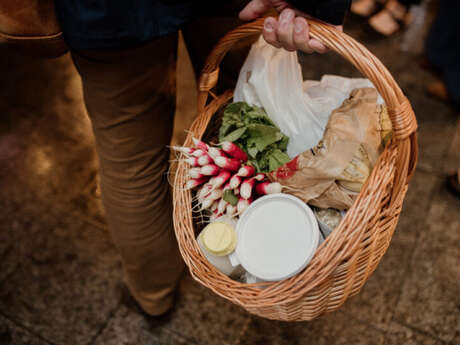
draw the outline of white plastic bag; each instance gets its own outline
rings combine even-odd
[[[323,136],[331,112],[340,106],[344,100],[348,98],[353,88],[374,87],[369,80],[360,78],[345,78],[337,76],[326,75],[319,81],[303,81],[301,67],[298,61],[297,52],[289,52],[283,49],[279,49],[267,44],[261,36],[258,41],[254,43],[246,60],[240,72],[234,95],[234,101],[244,101],[252,105],[256,105],[264,108],[268,115],[276,124],[290,139],[287,149],[288,155],[292,158],[316,145]]]

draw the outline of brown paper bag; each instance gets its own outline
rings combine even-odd
[[[323,208],[335,208],[341,210],[348,209],[352,204],[362,185],[375,164],[383,148],[382,143],[382,137],[388,138],[389,132],[388,124],[390,124],[385,107],[377,104],[377,91],[372,88],[354,89],[349,98],[343,102],[342,106],[332,112],[322,139],[317,146],[300,154],[291,161],[270,174],[270,179],[287,187],[288,192],[315,206]]]

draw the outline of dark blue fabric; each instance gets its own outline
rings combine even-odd
[[[221,7],[232,0],[211,1],[207,0],[60,0],[55,0],[56,13],[61,26],[66,43],[74,50],[87,50],[118,49],[127,48],[139,45],[157,37],[163,36],[177,31],[183,24],[206,11],[207,8]],[[341,24],[345,13],[351,4],[351,0],[291,0],[290,2],[298,8],[324,21],[334,24]]]
[[[192,18],[194,9],[191,1],[125,0],[55,0],[56,13],[61,26],[66,43],[74,50],[109,49],[127,48],[139,45],[159,36],[163,36],[176,31],[186,22]]]
[[[350,9],[351,5],[351,0],[291,0],[287,2],[289,2],[297,8],[307,13],[312,16],[330,24],[339,25],[343,23],[346,12]]]
[[[460,21],[458,17],[460,10],[460,0],[441,0],[438,12],[427,39],[426,44],[426,55],[429,61],[441,71],[449,93],[452,98],[456,103],[460,104],[460,45],[459,41],[460,37]]]

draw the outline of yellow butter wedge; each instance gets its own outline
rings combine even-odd
[[[215,222],[206,226],[202,233],[202,242],[206,250],[210,253],[217,256],[224,256],[229,254],[235,249],[237,241],[237,237],[234,228],[230,225],[225,223],[219,222]]]

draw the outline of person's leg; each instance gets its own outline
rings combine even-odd
[[[441,75],[444,82],[445,98],[450,97],[451,100],[460,105],[460,46],[457,42],[460,29],[460,23],[457,14],[460,10],[460,3],[456,0],[441,0],[437,15],[426,40],[425,54],[429,62],[434,66],[441,71]]]
[[[169,151],[166,147],[171,139],[175,101],[175,75],[177,35],[171,35],[156,40],[142,47],[116,52],[73,52],[72,57],[82,79],[85,103],[92,122],[100,164],[102,198],[113,240],[121,255],[127,284],[132,294],[146,312],[152,315],[162,314],[172,306],[174,291],[183,269],[183,263],[179,254],[173,231],[172,218],[172,206],[169,186],[165,174],[168,168]]]

